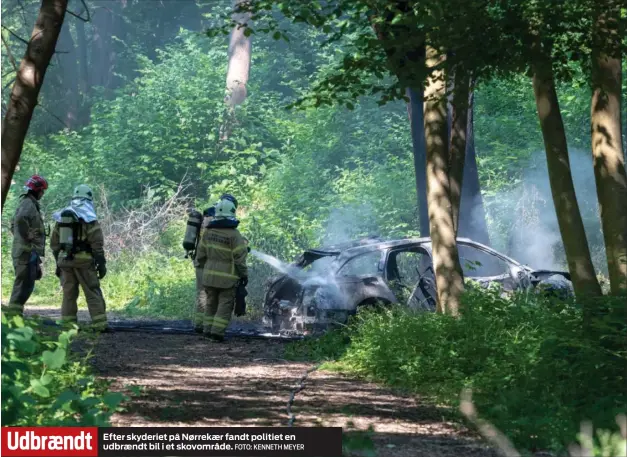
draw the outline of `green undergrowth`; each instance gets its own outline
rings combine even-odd
[[[154,252],[135,257],[124,255],[107,263],[107,275],[101,281],[101,287],[109,311],[114,311],[131,317],[136,316],[186,319],[191,315],[195,300],[195,273],[190,259],[169,256]],[[26,306],[61,306],[62,294],[59,279],[54,275],[55,267],[54,260],[50,254],[44,261],[44,277],[36,283],[34,291]],[[10,262],[3,258],[2,287],[3,302],[8,301],[11,291],[14,275]],[[80,293],[78,303],[80,308],[86,309],[84,294]]]
[[[327,361],[326,366],[421,395],[425,400],[458,408],[461,390],[471,388],[478,413],[506,434],[518,448],[528,450],[549,449],[562,451],[577,438],[581,421],[590,420],[596,428],[616,430],[616,415],[626,412],[625,378],[627,329],[625,318],[624,297],[606,300],[599,305],[606,311],[589,327],[584,327],[581,308],[573,304],[557,303],[535,296],[519,296],[510,300],[499,297],[496,292],[474,292],[465,294],[463,316],[458,319],[432,313],[416,313],[401,307],[393,307],[384,311],[359,313],[348,327],[330,332],[319,338],[292,344],[287,350],[287,358]]]
[[[188,319],[192,315],[196,300],[196,281],[195,272],[191,259],[185,259],[183,255],[173,256],[152,252],[137,256],[123,255],[107,263],[108,272],[101,282],[101,286],[108,310],[130,318],[139,317],[174,319]],[[59,280],[54,273],[55,267],[54,260],[51,255],[44,260],[44,275],[41,281],[36,282],[35,289],[27,304],[27,308],[35,306],[60,307],[62,299],[62,293]],[[9,257],[3,255],[2,270],[2,302],[8,302],[13,284],[14,274]],[[249,315],[259,315],[259,303],[263,285],[258,279],[249,285]],[[79,309],[86,309],[85,297],[81,292],[78,302]],[[250,268],[255,278],[259,277],[254,266]]]
[[[121,409],[120,405],[126,399],[122,394],[108,391],[109,383],[98,379],[91,373],[88,363],[89,354],[85,356],[76,351],[72,351],[71,345],[77,338],[77,332],[75,328],[63,331],[44,327],[34,320],[26,320],[20,317],[8,317],[2,312],[2,401],[2,426],[82,425],[107,426],[111,415]]]

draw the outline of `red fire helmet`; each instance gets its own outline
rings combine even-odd
[[[41,176],[37,175],[33,175],[26,181],[25,186],[29,189],[34,191],[45,190],[48,188],[48,184],[46,180]]]

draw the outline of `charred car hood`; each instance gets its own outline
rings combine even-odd
[[[571,276],[569,272],[556,270],[550,270],[540,269],[536,270],[532,269],[529,269],[528,272],[530,275],[534,276],[535,279],[539,281],[546,279],[551,276],[555,275],[559,275],[563,276],[571,282]]]

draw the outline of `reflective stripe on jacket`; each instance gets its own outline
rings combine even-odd
[[[204,265],[203,272],[203,286],[210,287],[228,289],[236,286],[239,279],[248,275],[246,262],[247,252],[247,244],[238,230],[233,228],[206,228],[198,247],[197,260],[199,265]]]

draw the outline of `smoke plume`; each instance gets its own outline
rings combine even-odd
[[[544,151],[539,151],[534,154],[523,172],[521,183],[510,191],[487,199],[488,216],[493,247],[508,253],[513,258],[534,268],[555,269],[566,269],[567,267],[562,241],[552,197]],[[591,154],[585,151],[570,149],[571,169],[579,208],[583,218],[588,242],[597,271],[603,271],[605,264],[605,258]]]

